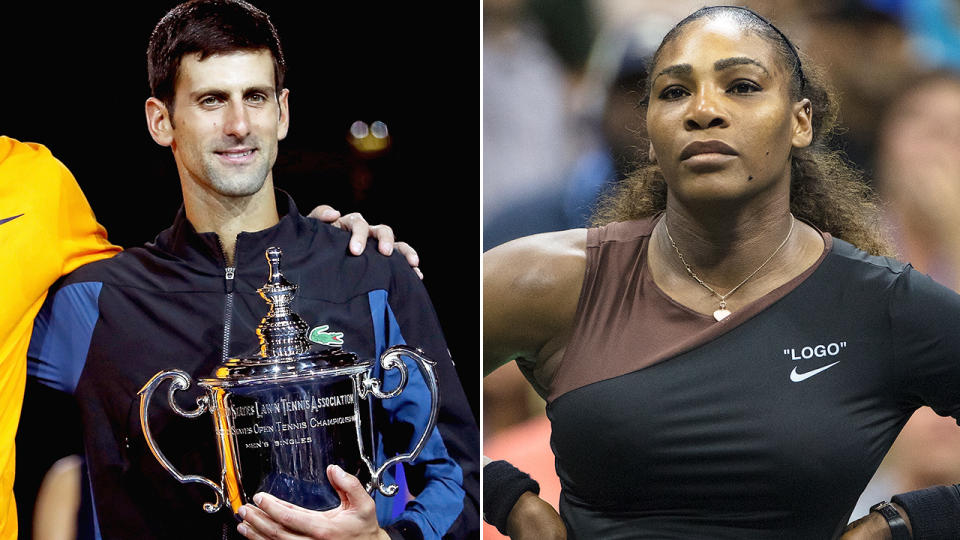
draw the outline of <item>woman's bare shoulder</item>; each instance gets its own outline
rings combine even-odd
[[[572,326],[585,272],[587,229],[574,229],[530,236],[510,241],[483,254],[483,287],[485,366],[492,369],[517,356],[535,357],[546,343]]]
[[[516,278],[526,278],[532,282],[562,279],[575,270],[581,271],[578,277],[582,277],[582,271],[585,266],[587,232],[585,228],[538,234],[516,239],[496,247],[484,253],[484,279],[508,276]]]

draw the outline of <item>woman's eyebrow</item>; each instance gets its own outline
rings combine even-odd
[[[714,63],[714,71],[720,71],[738,65],[754,65],[763,70],[765,74],[769,75],[769,72],[765,66],[759,62],[749,57],[731,57],[718,60]],[[676,64],[663,69],[654,77],[654,81],[660,76],[665,74],[688,75],[692,72],[692,64]]]
[[[733,66],[742,65],[755,65],[762,69],[767,76],[769,72],[765,66],[759,62],[748,57],[732,57],[719,60],[714,63],[714,67],[715,71],[720,71]]]
[[[662,70],[654,77],[654,81],[660,76],[666,74],[677,74],[686,75],[692,73],[692,64],[678,64],[676,65],[668,66]]]

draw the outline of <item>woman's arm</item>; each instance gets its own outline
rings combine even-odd
[[[484,373],[488,374],[505,363],[518,357],[524,357],[538,362],[561,349],[572,327],[583,280],[586,262],[586,229],[575,229],[520,238],[492,249],[483,255],[483,323]]]
[[[512,359],[524,357],[537,366],[554,354],[560,354],[573,325],[586,265],[586,230],[580,229],[535,235],[508,242],[485,253],[483,259],[483,313],[484,373],[488,374]],[[503,462],[492,464],[499,474],[488,475],[484,469],[485,490],[491,495],[497,493],[501,498],[485,497],[485,518],[513,539],[534,538],[565,539],[563,522],[552,506],[538,497],[536,485],[524,474]]]
[[[566,536],[565,526],[556,509],[550,504],[539,497],[539,485],[526,474],[504,461],[493,461],[483,455],[484,479],[484,501],[483,514],[484,520],[494,526],[503,534],[508,536],[513,540],[564,540]]]

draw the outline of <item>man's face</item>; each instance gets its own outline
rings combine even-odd
[[[258,193],[269,179],[272,188],[272,167],[277,157],[278,141],[286,136],[289,121],[286,88],[277,96],[275,88],[273,59],[269,51],[264,49],[255,52],[245,51],[212,55],[201,61],[197,53],[182,57],[175,89],[175,109],[171,124],[172,148],[184,189],[194,187],[225,197],[245,197]]]

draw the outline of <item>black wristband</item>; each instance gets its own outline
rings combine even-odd
[[[506,527],[509,515],[517,501],[524,492],[529,491],[539,495],[539,484],[526,473],[522,472],[507,461],[499,460],[488,463],[483,468],[483,517],[486,522],[496,527],[500,533],[507,535]]]
[[[890,529],[892,540],[913,540],[909,528],[897,509],[891,504],[885,501],[873,505],[870,509],[871,512],[878,512],[884,517]]]
[[[890,500],[903,508],[909,518],[914,538],[928,540],[943,540],[960,538],[960,490],[956,484],[952,486],[938,486],[896,495]]]

